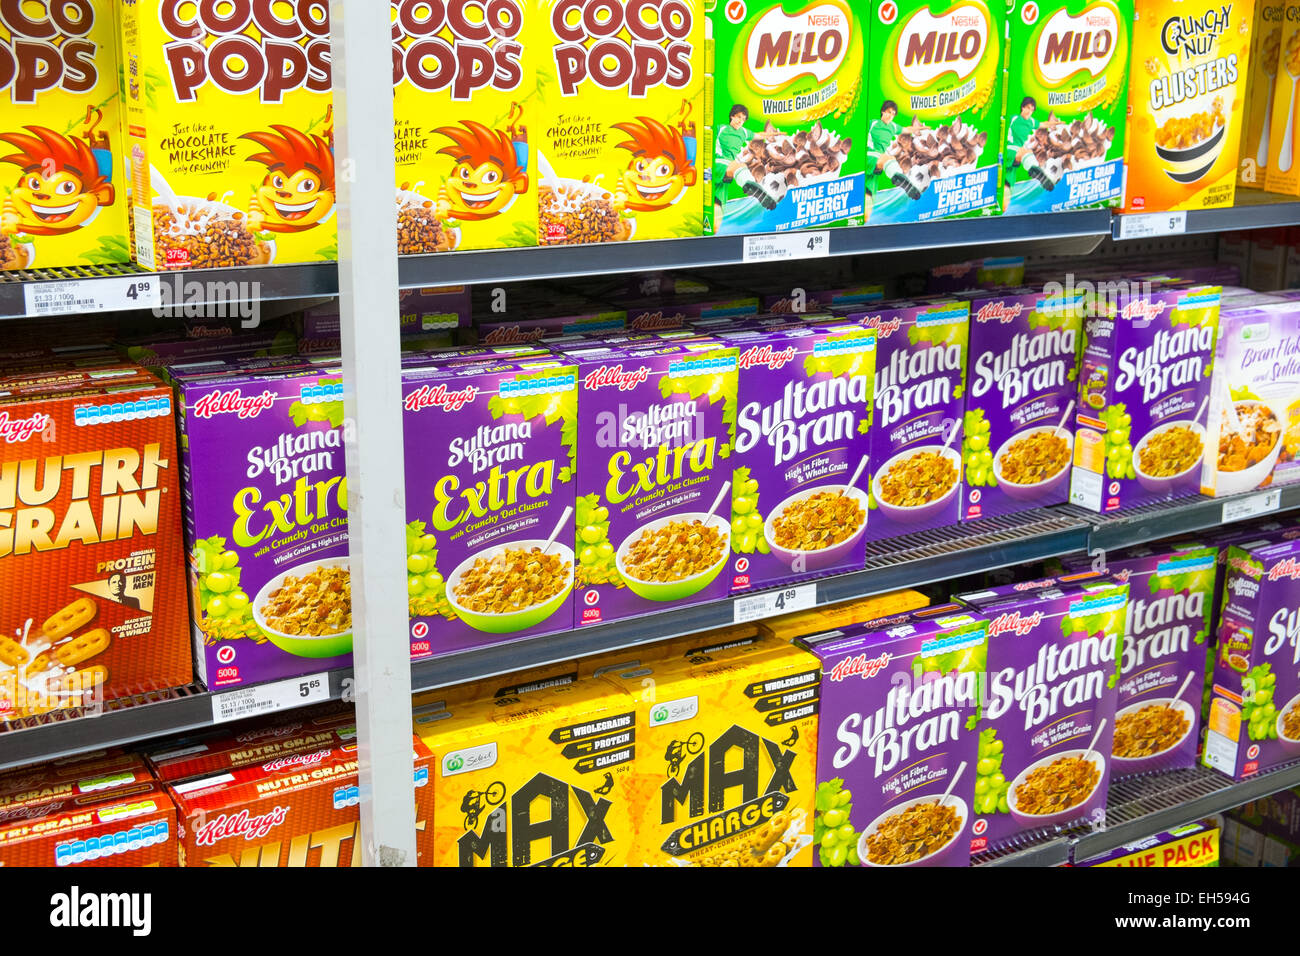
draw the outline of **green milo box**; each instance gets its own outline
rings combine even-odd
[[[873,0],[869,15],[870,46],[868,72],[868,220],[873,223],[914,222],[957,216],[993,214],[999,211],[1002,83],[1006,6],[1003,0]]]
[[[1028,214],[1094,206],[1118,205],[1122,199],[1127,76],[1134,0],[1014,0],[1009,10],[1009,66],[1005,102],[1004,209],[1007,214]]]
[[[864,224],[866,154],[864,111],[861,102],[866,46],[865,30],[853,4],[839,0],[706,0],[706,142],[713,151],[705,213],[705,233],[723,234],[776,232],[815,227]]]

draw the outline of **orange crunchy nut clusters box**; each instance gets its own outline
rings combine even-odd
[[[69,383],[0,398],[0,719],[13,719],[64,709],[101,705],[103,701],[192,681],[180,517],[180,460],[177,454],[171,390],[141,371],[112,386]]]
[[[361,866],[358,765],[355,745],[283,755],[261,764],[167,786],[178,808],[182,866],[299,867]],[[430,781],[431,753],[413,737],[414,777],[418,857],[427,863],[431,856],[433,797]]]

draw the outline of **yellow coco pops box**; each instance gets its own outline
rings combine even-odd
[[[335,213],[335,163],[332,125],[329,6],[326,0],[226,0],[142,0],[121,6],[126,77],[127,129],[131,161],[135,259],[146,268],[163,270],[331,260],[337,257]]]
[[[1125,213],[1225,207],[1233,203],[1247,77],[1253,2],[1220,3],[1215,0],[1137,0],[1133,32],[1126,165]]]
[[[0,270],[128,262],[126,200],[121,161],[119,79],[116,42],[116,22],[110,5],[86,0],[28,0],[0,3],[0,85],[5,93],[0,102],[0,190],[4,190],[0,214]]]
[[[535,128],[540,130],[538,164],[539,244],[547,245],[695,236],[702,235],[704,187],[698,147],[704,124],[704,13],[692,0],[537,0],[540,106]]]
[[[444,4],[418,0],[395,0],[391,3],[399,253],[415,253],[537,245],[536,159],[530,153],[529,133],[538,104],[532,23],[537,14],[533,0],[452,0]]]

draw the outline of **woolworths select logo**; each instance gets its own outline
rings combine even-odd
[[[690,697],[656,704],[650,711],[650,726],[655,727],[673,723],[693,718],[698,715],[698,697]]]
[[[947,74],[954,74],[958,81],[969,78],[980,65],[992,33],[991,15],[983,6],[972,3],[963,3],[946,13],[934,17],[926,7],[918,10],[901,27],[895,49],[897,74],[910,88],[919,89]]]
[[[787,14],[778,4],[757,17],[745,42],[745,76],[754,88],[762,92],[774,92],[804,77],[811,77],[818,83],[825,82],[835,75],[844,61],[851,44],[853,19],[849,6],[832,0],[820,0],[793,14]]]
[[[493,742],[475,747],[449,752],[442,759],[442,775],[446,777],[491,767],[497,762],[497,745]]]

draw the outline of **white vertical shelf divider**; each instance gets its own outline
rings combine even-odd
[[[338,256],[342,353],[345,381],[345,428],[354,637],[354,686],[359,745],[362,859],[367,866],[415,866],[416,855],[410,699],[410,678],[404,536],[405,514],[400,378],[393,110],[389,3],[378,0],[330,0],[338,208]]]

